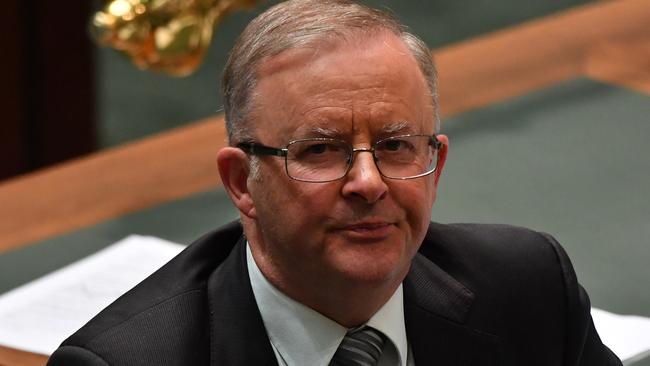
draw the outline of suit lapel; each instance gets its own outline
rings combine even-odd
[[[419,254],[413,260],[411,269],[404,282],[405,320],[408,340],[411,346],[416,364],[428,364],[433,361],[438,366],[479,365],[483,366],[498,365],[498,337],[473,329],[466,324],[469,311],[474,298],[474,294],[432,262]]]
[[[210,276],[208,282],[208,296],[210,315],[210,331],[211,365],[278,365],[270,343],[250,285],[245,256],[245,239],[242,237],[224,262]]]

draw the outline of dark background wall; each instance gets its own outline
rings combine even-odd
[[[0,179],[23,173],[93,151],[97,145],[95,109],[96,101],[95,73],[95,49],[87,36],[88,18],[92,11],[91,2],[83,1],[70,6],[62,6],[59,2],[31,0],[8,0],[2,3],[6,14],[0,22],[0,35],[3,48],[0,58],[0,108],[2,115],[0,126]]]

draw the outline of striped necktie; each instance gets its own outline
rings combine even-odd
[[[374,366],[378,364],[386,337],[379,331],[366,325],[365,327],[348,332],[342,341],[334,355],[329,365],[332,366]]]

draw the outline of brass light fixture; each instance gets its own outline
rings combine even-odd
[[[166,73],[175,76],[185,76],[193,72],[200,64],[210,44],[214,29],[225,15],[232,11],[251,8],[262,0],[106,0],[102,9],[93,16],[91,23],[91,32],[95,40],[102,45],[108,45],[126,54],[137,67]]]

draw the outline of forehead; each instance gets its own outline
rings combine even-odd
[[[415,133],[433,133],[433,109],[431,96],[426,83],[415,59],[400,39],[391,33],[386,32],[378,35],[350,37],[344,41],[321,43],[308,47],[286,51],[263,61],[258,69],[258,84],[255,91],[254,111],[257,136],[278,140],[294,137],[300,137],[320,130],[345,135],[365,134],[372,135],[398,129]]]

